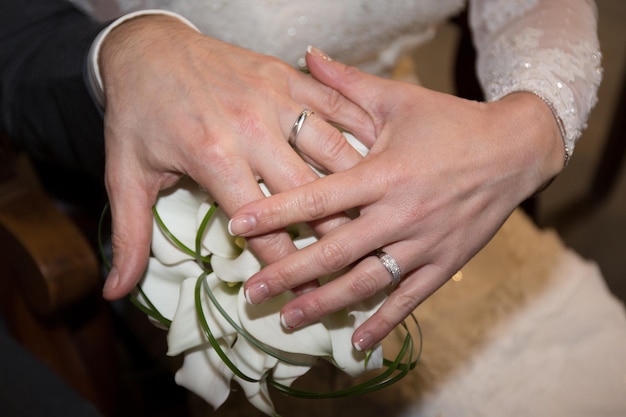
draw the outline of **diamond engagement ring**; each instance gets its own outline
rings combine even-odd
[[[295,149],[296,147],[297,137],[305,121],[308,116],[314,113],[311,109],[304,109],[298,117],[295,122],[292,128],[288,138],[288,143]]]
[[[391,278],[390,286],[395,286],[400,280],[402,276],[401,270],[399,265],[397,261],[393,257],[382,250],[379,250],[376,254],[378,258],[382,264],[389,273]]]

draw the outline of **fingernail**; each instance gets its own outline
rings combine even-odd
[[[258,283],[250,286],[246,289],[245,294],[246,299],[249,304],[258,304],[264,301],[268,298],[269,294],[269,289],[265,283]]]
[[[109,273],[102,290],[103,293],[109,292],[113,290],[118,286],[119,282],[119,273],[116,267],[112,267]]]
[[[304,315],[302,310],[298,309],[293,309],[282,313],[280,318],[282,326],[287,329],[293,329],[299,325],[304,319]]]
[[[363,333],[353,345],[355,349],[356,350],[360,352],[361,352],[370,348],[371,342],[371,335],[368,333]]]
[[[316,48],[310,45],[307,48],[307,52],[311,54],[319,57],[323,59],[328,61],[332,61],[332,59],[325,53],[319,49]]]
[[[228,223],[228,231],[231,236],[242,236],[249,232],[253,230],[253,229],[256,224],[256,220],[253,216],[245,215],[231,218]]]

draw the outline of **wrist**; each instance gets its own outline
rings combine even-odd
[[[503,126],[502,132],[509,132],[504,135],[504,141],[503,146],[510,147],[515,155],[514,159],[518,163],[512,163],[510,167],[515,167],[522,173],[524,180],[528,185],[526,192],[526,197],[542,189],[553,180],[563,168],[569,156],[563,140],[563,130],[548,103],[538,96],[529,92],[517,92],[509,94],[491,105],[497,105],[500,110],[497,116],[500,123],[496,122],[496,126]]]
[[[189,20],[175,13],[164,10],[142,10],[125,15],[114,21],[98,34],[90,49],[87,64],[87,80],[90,91],[94,99],[100,107],[104,107],[105,102],[105,98],[101,68],[101,56],[109,52],[102,52],[106,44],[114,44],[115,42],[111,40],[111,33],[116,31],[117,28],[129,29],[129,23],[137,19],[152,17],[153,21],[157,21],[160,19],[169,19],[173,25],[176,21],[196,31],[199,31]],[[106,61],[108,60],[105,56],[102,60]]]

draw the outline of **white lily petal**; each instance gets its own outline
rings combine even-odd
[[[231,349],[238,368],[246,375],[255,379],[260,379],[266,372],[277,364],[278,360],[272,356],[268,355],[253,345],[244,337],[239,337]]]
[[[312,365],[306,366],[300,366],[292,365],[279,361],[272,357],[261,352],[257,348],[242,340],[238,340],[237,344],[241,341],[245,343],[241,346],[237,346],[232,350],[237,352],[237,366],[247,376],[261,380],[257,383],[253,383],[244,381],[235,376],[234,378],[240,385],[246,394],[249,402],[258,409],[266,414],[275,416],[276,414],[269,392],[266,379],[267,372],[271,369],[274,380],[286,386],[290,386],[296,379],[306,373],[317,360],[317,358],[302,355],[284,354],[283,355],[304,363],[308,361]],[[261,359],[257,356],[262,355]]]
[[[201,204],[211,197],[205,192],[201,191],[197,185],[187,180],[180,183],[175,189],[162,192],[155,205],[157,212],[167,229],[182,243],[190,249],[194,251],[197,226],[196,221],[196,214]],[[189,255],[176,246],[162,231],[155,221],[153,227],[152,249],[153,253],[162,263],[171,265],[189,259]]]
[[[354,317],[354,327],[356,328],[360,326],[368,319],[377,311],[379,310],[382,305],[385,301],[387,297],[384,292],[380,292],[375,295],[367,299],[355,304],[350,308],[349,315]]]
[[[235,243],[235,237],[231,236],[228,231],[228,218],[221,208],[217,207],[207,224],[202,242],[203,246],[211,253],[220,256],[230,258],[237,256],[242,251]],[[211,210],[212,202],[200,204],[197,214],[197,224],[196,229],[199,227],[208,210]]]
[[[232,377],[240,386],[244,392],[247,398],[249,403],[262,412],[269,416],[276,416],[276,413],[268,391],[267,389],[262,389],[261,383],[253,383],[242,380],[236,376]]]
[[[280,322],[280,308],[295,297],[287,291],[261,304],[255,305],[248,304],[242,290],[239,295],[238,306],[239,318],[244,328],[255,338],[265,344],[276,347],[285,352],[317,356],[329,356],[332,352],[332,346],[328,331],[321,323],[314,323],[304,327],[290,331],[284,329]]]
[[[226,258],[214,255],[211,261],[211,265],[215,273],[220,280],[227,282],[244,282],[254,274],[260,271],[262,266],[260,262],[252,252],[246,247],[241,253],[240,255],[234,258]]]
[[[344,309],[329,316],[322,318],[322,322],[327,326],[332,343],[332,354],[333,362],[337,368],[352,376],[357,376],[365,371],[365,366],[366,352],[359,352],[352,347],[351,338],[354,331],[354,319],[348,315]]]
[[[261,190],[265,196],[266,197],[268,197],[272,195],[266,184],[264,182],[260,182],[259,185],[259,186]]]
[[[300,238],[294,240],[294,245],[295,245],[297,249],[302,249],[314,243],[318,240],[316,236],[309,236]]]
[[[148,265],[140,285],[145,295],[161,314],[165,317],[171,320],[173,318],[177,308],[181,283],[189,277],[200,275],[202,271],[195,261],[189,260],[173,265],[165,265],[155,258],[149,258]],[[142,296],[138,296],[139,301],[146,305],[148,305]]]
[[[201,327],[197,314],[195,300],[195,290],[197,277],[193,277],[184,281],[180,286],[180,295],[176,311],[172,320],[167,337],[168,343],[168,355],[174,356],[200,345],[207,343],[207,339]],[[232,288],[216,278],[213,273],[206,277],[209,287],[222,308],[238,324],[237,316],[238,302],[238,288]],[[210,300],[203,288],[201,299],[202,309],[208,326],[213,336],[218,339],[237,333]]]
[[[177,372],[175,376],[175,380],[177,384],[184,387],[193,392],[202,398],[216,409],[223,404],[230,394],[230,382],[232,378],[232,372],[223,362],[214,349],[208,348],[200,349],[190,352],[185,355],[183,365]],[[227,344],[222,341],[219,345],[228,353]]]
[[[376,312],[384,300],[384,295],[380,294],[363,302],[358,303],[349,310],[342,310],[335,313],[322,319],[322,321],[328,329],[332,343],[332,354],[334,362],[338,368],[352,376],[357,376],[368,370],[381,368],[383,360],[382,347],[378,344],[371,352],[369,358],[367,358],[367,352],[359,352],[353,348],[351,340],[354,330],[375,312]]]
[[[368,149],[365,145],[349,132],[344,132],[343,134],[349,144],[354,148],[363,156],[365,156],[369,151],[369,147]]]
[[[266,382],[264,378],[268,370],[272,369],[277,363],[277,359],[261,351],[252,345],[251,345],[245,338],[240,337],[231,349],[238,369],[245,375],[254,379],[259,380],[259,382],[251,382],[243,380],[236,376],[233,377],[243,389],[249,402],[259,410],[269,415],[275,415],[274,407],[268,392]]]
[[[275,381],[286,386],[291,386],[296,379],[308,372],[313,365],[318,361],[318,358],[309,356],[298,355],[292,359],[305,363],[308,361],[311,364],[307,366],[299,365],[295,365],[279,361],[272,371],[272,376]],[[289,357],[289,354],[284,354],[284,356]]]

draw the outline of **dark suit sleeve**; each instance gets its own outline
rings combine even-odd
[[[62,0],[0,0],[0,131],[7,134],[17,148],[26,151],[35,158],[93,174],[99,178],[103,176],[104,156],[103,125],[101,113],[91,97],[85,82],[86,61],[90,45],[105,24],[94,21],[74,7],[70,2]]]

